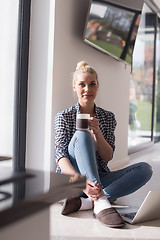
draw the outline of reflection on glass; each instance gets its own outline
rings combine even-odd
[[[0,138],[0,166],[5,165],[10,162],[6,161],[7,157],[12,157],[13,145],[13,124],[14,92],[14,88],[16,69],[16,63],[17,41],[18,15],[18,0],[11,0],[7,1],[0,1],[0,29],[1,33],[0,44],[0,84]]]
[[[154,127],[154,140],[156,141],[160,141],[160,22],[159,22],[157,30],[157,42],[156,49],[157,47],[156,56],[156,82],[155,91],[156,89],[155,96],[155,106]]]
[[[151,141],[152,107],[152,102],[153,80],[153,75],[154,53],[154,13],[150,10],[146,4],[144,4],[139,28],[137,38],[135,43],[135,47],[133,55],[133,69],[130,81],[130,100],[129,113],[130,111],[129,120],[129,126],[128,143],[129,147],[136,146],[139,144],[144,143]]]
[[[98,49],[113,56],[118,59],[120,59],[130,64],[132,60],[132,53],[136,37],[140,19],[140,13],[142,12],[132,9],[127,8],[122,8],[122,6],[110,4],[104,1],[105,2],[96,1],[96,0],[92,2],[89,14],[86,28],[85,33],[85,42]]]

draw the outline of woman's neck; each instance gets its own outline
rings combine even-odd
[[[94,116],[94,104],[91,106],[82,106],[80,105],[81,114],[82,113],[87,113],[91,115],[92,116]]]

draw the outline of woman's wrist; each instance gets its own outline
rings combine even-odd
[[[100,136],[101,138],[101,131],[100,130],[94,134],[96,139],[97,140]]]
[[[96,134],[97,137],[101,132],[100,129]]]
[[[73,174],[73,177],[83,176],[81,174],[76,172],[77,173]]]
[[[70,182],[72,182],[76,181],[82,177],[82,175],[81,174],[76,172],[75,175],[74,173],[70,179]]]

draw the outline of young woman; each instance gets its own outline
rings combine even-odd
[[[110,204],[118,198],[129,194],[137,190],[141,187],[151,178],[152,172],[150,165],[146,163],[138,163],[120,170],[111,172],[107,166],[108,162],[112,159],[115,148],[115,137],[114,133],[116,125],[116,122],[114,114],[95,105],[95,100],[99,86],[98,77],[96,71],[84,61],[82,61],[77,64],[77,68],[73,75],[73,89],[76,93],[78,98],[78,103],[75,105],[57,114],[55,120],[55,146],[57,166],[57,172],[59,172],[72,175],[76,177],[86,176],[86,188],[80,196],[75,196],[65,200],[62,210],[62,214],[66,215],[79,210],[93,209],[94,216],[100,221],[110,227],[122,227],[124,222],[116,210]],[[90,114],[91,118],[89,121],[89,131],[84,130],[76,130],[76,113],[86,113]]]

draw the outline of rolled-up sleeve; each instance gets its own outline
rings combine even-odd
[[[68,151],[68,147],[69,141],[67,131],[67,123],[63,115],[64,114],[58,113],[55,118],[55,159],[57,163],[60,158],[65,157],[69,158]]]

